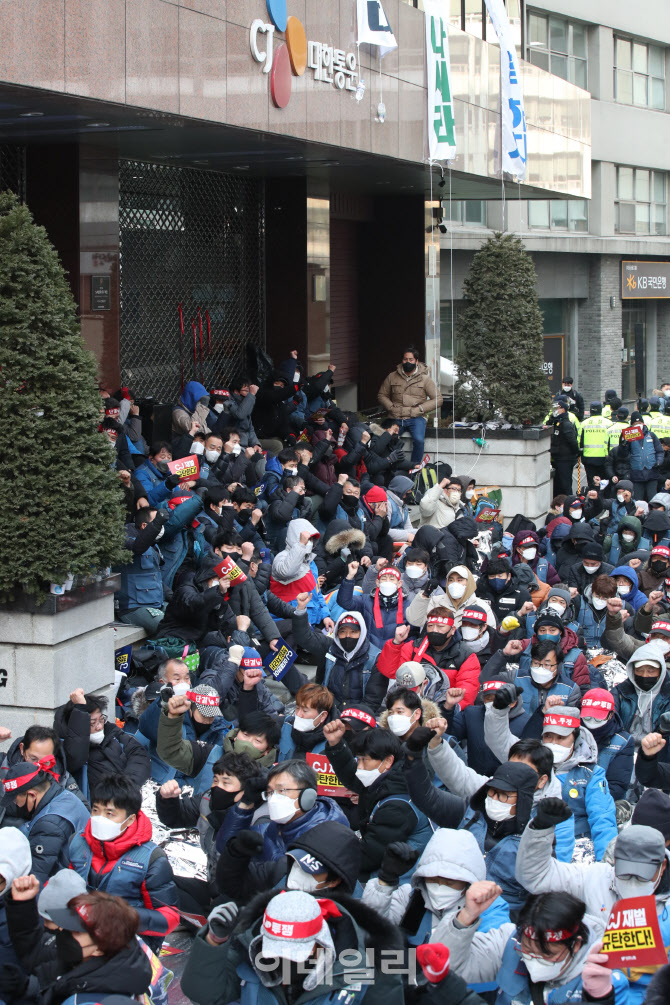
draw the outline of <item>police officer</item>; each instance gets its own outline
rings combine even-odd
[[[609,449],[609,431],[611,424],[610,420],[603,417],[601,413],[602,409],[600,402],[592,402],[590,406],[590,416],[582,422],[581,432],[579,442],[587,475],[589,488],[594,488],[594,476],[605,477],[605,465]]]
[[[608,446],[610,451],[619,444],[620,437],[623,430],[627,428],[631,424],[627,421],[629,416],[629,411],[625,406],[621,406],[616,410],[615,419],[609,428],[608,434],[609,440]]]
[[[622,404],[615,389],[610,389],[605,392],[605,399],[602,410],[602,413],[605,418],[612,420],[612,413]]]
[[[554,468],[554,495],[569,495],[572,490],[572,477],[573,469],[578,458],[578,431],[579,423],[576,417],[568,411],[569,401],[566,396],[558,395],[554,401],[551,416],[546,424],[553,430],[551,441],[551,461]]]
[[[649,398],[649,410],[645,418],[645,422],[650,432],[654,433],[659,439],[670,436],[670,413],[664,414],[661,410],[661,399],[655,395]]]
[[[574,381],[572,377],[565,377],[562,382],[562,394],[569,398],[569,405],[570,411],[576,415],[580,423],[584,420],[584,400],[582,395],[574,387]]]

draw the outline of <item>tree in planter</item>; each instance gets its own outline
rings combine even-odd
[[[543,370],[543,319],[538,305],[535,268],[520,239],[513,235],[497,233],[490,237],[474,257],[469,275],[464,284],[467,306],[458,319],[457,330],[463,349],[456,360],[459,375],[456,387],[456,416],[481,421],[501,418],[513,424],[539,424],[551,409],[551,398],[547,378]]]
[[[52,582],[61,584],[70,574],[88,574],[128,558],[123,546],[124,509],[121,486],[112,465],[116,456],[106,436],[98,431],[101,401],[97,387],[95,359],[83,344],[75,304],[57,255],[43,228],[35,225],[28,209],[11,193],[0,193],[0,482],[4,488],[0,519],[0,598],[10,599],[22,590],[41,600]]]

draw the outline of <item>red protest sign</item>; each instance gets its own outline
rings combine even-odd
[[[190,480],[198,478],[199,470],[199,463],[197,455],[191,455],[168,463],[168,469],[171,475],[175,475],[179,477],[180,481]]]
[[[622,430],[621,434],[625,442],[637,441],[638,440],[643,439],[644,435],[643,429],[639,426],[635,425]]]
[[[328,796],[336,798],[343,798],[353,795],[352,791],[342,785],[336,775],[332,766],[325,754],[306,753],[306,761],[313,769],[317,775],[317,794],[323,796]]]
[[[617,901],[613,906],[603,938],[602,952],[608,955],[607,966],[612,969],[622,969],[664,965],[668,962],[658,920],[655,896],[646,896]]]
[[[232,586],[244,583],[248,579],[243,572],[230,556],[226,556],[215,568],[214,571],[218,578],[229,578]]]

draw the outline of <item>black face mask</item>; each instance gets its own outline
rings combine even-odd
[[[209,720],[204,723],[199,722],[192,716],[192,724],[195,732],[197,736],[201,736],[209,729],[211,725],[211,721]]]
[[[15,803],[15,812],[17,816],[21,819],[26,820],[31,820],[35,810],[35,805],[31,810],[28,805],[27,799],[26,802],[22,807]]]
[[[238,793],[233,793],[226,791],[221,788],[216,786],[212,786],[210,794],[210,807],[216,812],[223,812],[229,809],[233,804]]]
[[[655,574],[660,575],[664,574],[668,567],[666,563],[662,560],[652,560],[650,563],[650,568]]]
[[[355,511],[359,505],[359,501],[358,497],[351,495],[342,495],[342,504],[343,508],[347,511]]]
[[[236,518],[239,524],[244,525],[248,522],[251,517],[252,511],[248,509],[244,509],[246,510],[241,510],[237,513]]]
[[[167,474],[169,473],[168,465],[168,461],[159,461],[155,463],[155,467],[161,472]]]
[[[403,361],[402,366],[404,372],[409,374],[415,369],[416,363],[404,362]]]
[[[433,631],[427,631],[426,636],[431,646],[438,648],[448,643],[449,639],[447,634]]]
[[[83,962],[83,951],[81,946],[70,931],[66,930],[60,930],[55,933],[57,957],[67,972]]]
[[[643,691],[648,692],[658,683],[658,677],[653,678],[649,677],[644,677],[634,674],[634,679],[635,685]]]
[[[346,637],[344,638],[338,638],[339,644],[343,650],[347,653],[351,653],[356,647],[359,641],[359,638]]]

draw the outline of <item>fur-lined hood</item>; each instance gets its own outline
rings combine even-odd
[[[158,696],[158,692],[151,691],[146,687],[138,687],[131,696],[130,703],[132,714],[139,719],[143,713],[147,710]]]
[[[366,541],[365,534],[361,530],[350,528],[347,530],[343,530],[330,536],[324,546],[325,552],[331,555],[336,555],[343,547],[347,546],[353,550],[360,550],[364,548]]]
[[[371,421],[368,425],[371,432],[376,436],[381,436],[385,434],[388,430],[383,429],[379,424]]]
[[[432,718],[440,717],[441,713],[436,703],[430,700],[421,698],[422,712],[422,723],[424,724]],[[378,727],[388,729],[387,721],[391,710],[386,709],[378,718]]]

